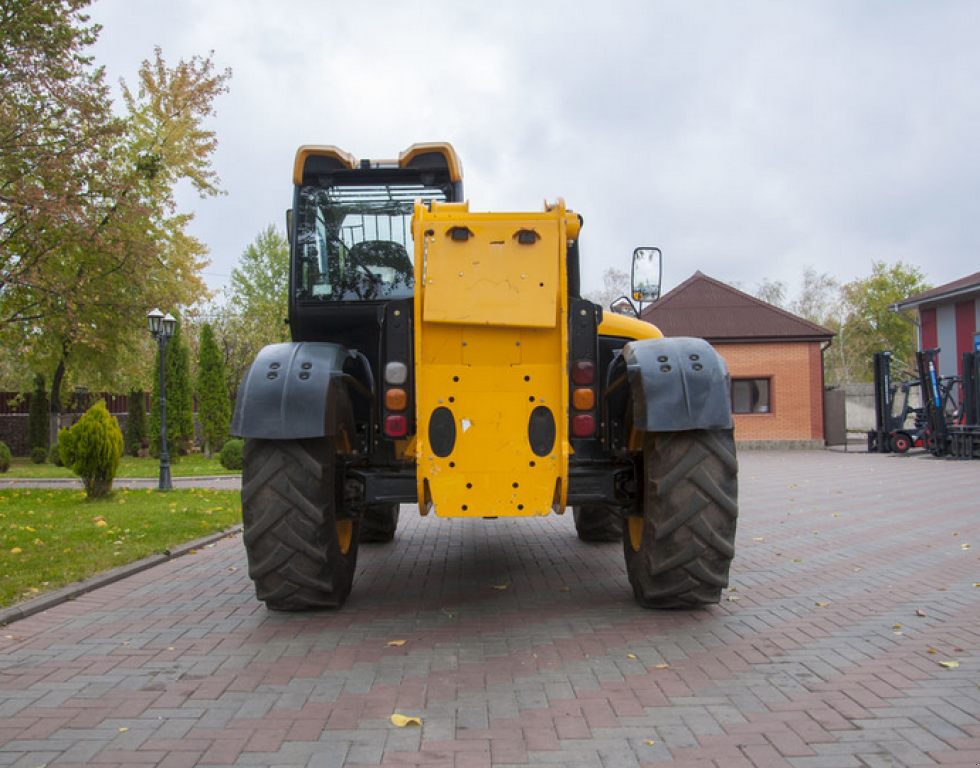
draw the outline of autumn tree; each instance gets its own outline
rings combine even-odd
[[[122,86],[127,115],[116,118],[102,72],[85,53],[99,33],[82,12],[91,0],[10,0],[0,12],[0,183],[4,193],[0,198],[0,337],[9,353],[29,360],[33,368],[52,371],[52,408],[60,407],[60,392],[69,368],[103,376],[130,365],[129,374],[145,365],[146,335],[137,322],[149,306],[185,306],[206,294],[199,272],[206,262],[206,247],[186,232],[190,216],[177,212],[174,189],[185,180],[205,198],[220,191],[209,162],[217,139],[202,124],[213,112],[213,100],[226,90],[230,72],[216,73],[210,58],[195,57],[168,68],[159,49],[141,66],[135,87]]]
[[[201,425],[204,450],[208,457],[213,457],[220,449],[229,436],[230,404],[224,362],[210,323],[204,322],[200,334],[197,378],[198,420]]]
[[[634,312],[627,301],[617,302],[624,297],[628,297],[631,291],[631,279],[630,274],[614,267],[609,267],[603,273],[603,286],[601,290],[587,292],[584,297],[599,305],[606,311],[611,311],[632,316]]]
[[[770,304],[785,309],[787,290],[787,285],[782,281],[765,278],[756,286],[754,293],[755,297]]]
[[[895,360],[902,361],[911,367],[916,347],[915,330],[913,324],[894,309],[895,304],[905,298],[927,290],[931,287],[927,282],[923,273],[916,267],[899,262],[890,266],[881,261],[873,261],[871,276],[850,282],[843,287],[844,311],[840,332],[843,337],[843,347],[846,351],[849,380],[871,382],[873,374],[872,365],[873,352],[885,350],[891,351]]]
[[[274,225],[270,224],[256,236],[255,240],[242,252],[237,266],[233,269],[223,305],[216,307],[212,316],[213,328],[222,350],[225,363],[230,398],[235,398],[239,384],[258,352],[266,345],[288,341],[290,337],[286,321],[288,310],[287,294],[288,290],[289,246],[285,235]]]

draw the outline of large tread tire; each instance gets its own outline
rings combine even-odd
[[[596,504],[577,506],[573,507],[573,517],[576,530],[579,539],[586,542],[611,542],[620,541],[623,536],[623,517],[619,510],[612,506]]]
[[[249,574],[255,585],[257,597],[271,609],[289,611],[340,607],[349,595],[356,565],[358,542],[358,521],[339,517],[338,490],[335,486],[336,447],[334,438],[323,438],[283,441],[246,439],[243,458],[243,537],[248,560]]]
[[[737,462],[733,431],[729,430],[701,430],[673,433],[645,433],[643,445],[643,517],[628,517],[624,529],[624,547],[628,576],[638,603],[648,608],[687,608],[719,603],[722,589],[728,585],[730,565],[733,558],[737,515]]]
[[[365,543],[387,543],[393,540],[397,529],[399,518],[399,504],[377,504],[366,508],[362,514],[360,526],[360,542]]]

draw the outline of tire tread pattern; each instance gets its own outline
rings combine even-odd
[[[244,449],[242,502],[243,516],[243,539],[248,559],[248,572],[254,583],[257,597],[271,609],[288,611],[341,607],[350,592],[357,555],[357,525],[347,552],[343,553],[337,530],[337,494],[334,485],[334,442],[330,438],[290,441],[246,440]]]
[[[605,505],[592,504],[573,507],[573,517],[577,535],[580,540],[587,542],[609,542],[620,541],[623,535],[623,518],[618,509]]]
[[[366,508],[361,516],[360,533],[360,542],[365,543],[386,543],[393,540],[397,529],[399,518],[399,504],[377,504]]]
[[[732,430],[698,430],[678,433],[646,433],[643,446],[644,488],[644,524],[639,550],[633,548],[628,529],[623,536],[628,576],[638,602],[645,607],[662,608],[693,607],[720,602],[721,591],[728,583],[730,565],[733,558],[737,515],[737,461]]]

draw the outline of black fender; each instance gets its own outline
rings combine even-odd
[[[344,432],[353,441],[355,429],[345,371],[360,364],[357,354],[338,344],[321,342],[291,342],[266,346],[259,353],[240,384],[231,426],[231,434],[244,438],[287,440],[332,436]]]
[[[611,366],[609,372],[609,392],[618,394],[623,407],[632,401],[632,425],[634,429],[647,432],[675,432],[700,429],[729,429],[733,427],[730,394],[730,377],[724,360],[704,339],[678,337],[629,341]]]

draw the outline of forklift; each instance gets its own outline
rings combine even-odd
[[[878,351],[873,356],[875,414],[876,424],[875,429],[868,432],[868,452],[905,454],[912,448],[925,448],[924,438],[927,430],[927,424],[924,407],[912,407],[912,391],[920,389],[920,379],[908,378],[893,384],[891,369],[892,355],[891,351]],[[905,426],[910,416],[914,417],[912,426]]]

